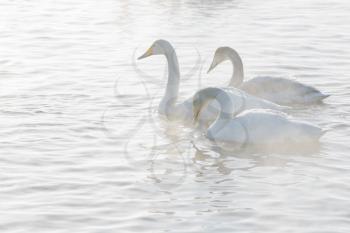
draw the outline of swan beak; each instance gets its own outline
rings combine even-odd
[[[150,47],[143,55],[138,58],[138,60],[148,57],[152,55],[153,55],[152,47]]]
[[[194,117],[193,121],[192,122],[193,126],[197,126],[198,124],[198,120],[199,114],[196,114]]]
[[[199,113],[199,111],[197,111],[194,115],[193,121],[194,123],[198,121]]]
[[[200,112],[200,108],[199,110],[196,106],[193,112],[194,116],[193,117],[193,123],[195,126],[198,121]]]
[[[211,65],[207,72],[208,73],[215,68],[218,64],[217,63],[213,61],[211,64]]]

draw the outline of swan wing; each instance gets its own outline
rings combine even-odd
[[[289,109],[289,107],[279,105],[268,100],[260,98],[256,96],[254,96],[242,90],[232,87],[226,87],[228,88],[223,88],[230,96],[232,100],[235,104],[236,102],[240,103],[235,105],[239,106],[240,112],[244,110],[261,108],[266,109],[271,109],[284,111],[283,110]]]
[[[318,140],[322,136],[323,132],[320,128],[310,123],[297,120],[289,118],[286,114],[277,111],[271,110],[263,110],[255,110],[247,111],[239,115],[235,120],[240,122],[243,126],[244,125],[248,133],[249,142],[256,144],[262,144],[294,142],[304,142]]]
[[[320,91],[313,87],[309,85],[303,84],[295,80],[277,77],[260,76],[252,79],[244,83],[241,88],[249,93],[271,101],[281,104],[308,104],[318,102],[329,96],[320,92]]]

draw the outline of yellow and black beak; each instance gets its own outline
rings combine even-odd
[[[143,55],[138,58],[138,60],[148,57],[152,55],[153,55],[153,51],[151,46]]]

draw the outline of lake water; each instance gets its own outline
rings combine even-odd
[[[176,233],[203,232],[209,233],[220,232],[349,232],[350,225],[350,2],[346,0],[264,0],[206,0],[134,1],[102,0],[98,1],[4,0],[0,4],[0,127],[1,131],[0,146],[0,232],[95,232],[172,232]],[[166,60],[160,56],[139,61],[135,60],[158,38],[169,40],[177,50],[182,76],[180,89],[182,98],[188,97],[201,87],[226,85],[233,70],[228,61],[209,74],[205,73],[218,46],[231,46],[241,54],[247,78],[259,75],[286,76],[314,86],[331,95],[323,105],[296,108],[288,113],[296,118],[309,121],[330,130],[321,140],[319,148],[309,151],[283,153],[240,151],[232,152],[223,151],[204,140],[193,135],[192,129],[158,119],[156,111],[166,83]]]

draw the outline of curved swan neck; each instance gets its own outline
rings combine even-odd
[[[243,81],[244,78],[243,63],[240,56],[239,55],[234,49],[230,48],[227,53],[227,55],[228,59],[232,62],[234,71],[230,81],[229,86],[237,87],[241,85]]]
[[[165,93],[163,97],[160,106],[161,110],[162,108],[166,113],[166,109],[167,109],[175,104],[177,100],[179,88],[180,76],[179,66],[177,56],[175,51],[173,47],[169,44],[163,49],[165,50],[164,54],[167,60],[168,66],[168,79]]]
[[[209,87],[211,88],[206,88],[199,91],[195,96],[193,100],[194,101],[194,105],[198,105],[194,107],[195,111],[199,111],[198,112],[212,100],[214,99],[218,101],[220,107],[220,111],[218,116],[214,122],[213,125],[217,123],[219,122],[217,121],[225,121],[231,119],[234,112],[234,107],[232,102],[230,98],[227,93],[223,90],[219,88],[215,88]]]

